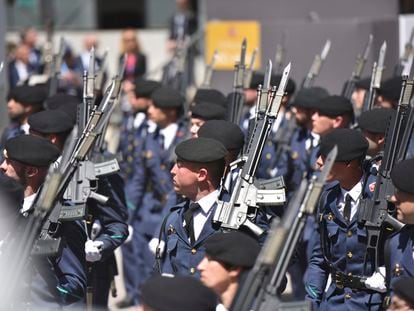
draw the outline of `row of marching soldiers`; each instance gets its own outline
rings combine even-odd
[[[248,150],[249,124],[257,120],[257,89],[267,81],[264,73],[255,73],[245,90],[242,118],[236,122],[227,121],[232,98],[212,88],[199,89],[189,103],[177,90],[156,81],[138,79],[122,99],[131,108],[124,116],[119,143],[120,171],[100,175],[81,191],[86,198],[86,215],[81,219],[62,221],[51,213],[44,234],[63,241],[53,254],[32,251],[27,268],[30,272],[17,282],[19,297],[10,302],[14,308],[53,308],[65,306],[82,309],[87,301],[97,308],[107,308],[108,293],[116,295],[113,278],[116,273],[114,250],[121,246],[124,281],[127,294],[117,307],[140,305],[143,310],[230,310],[247,275],[254,266],[272,221],[283,217],[287,204],[256,209],[251,219],[264,233],[258,237],[245,227],[229,233],[213,220],[219,201],[231,202],[243,169],[231,164]],[[403,155],[384,170],[381,160],[400,150],[387,148],[387,130],[409,115],[410,108],[402,114],[402,86],[409,82],[396,77],[383,82],[375,97],[375,109],[362,111],[361,93],[370,92],[370,80],[362,79],[356,83],[352,98],[330,94],[322,87],[297,88],[290,78],[284,87],[279,112],[261,152],[255,178],[262,181],[283,175],[287,202],[292,201],[303,179],[311,180],[324,166],[330,152],[336,146],[337,154],[313,216],[308,218],[305,229],[288,267],[294,299],[310,301],[314,309],[379,310],[391,302],[391,309],[403,305],[413,308],[414,298],[411,289],[414,273],[413,246],[414,202],[414,168],[409,141]],[[45,182],[50,166],[59,166],[63,149],[70,144],[72,129],[76,123],[80,99],[71,95],[57,94],[47,98],[46,85],[21,85],[11,90],[8,100],[8,113],[13,122],[2,135],[1,190],[6,206],[2,220],[2,254],[21,243],[31,218],[36,218],[37,194],[51,185]],[[384,171],[396,189],[386,198],[395,208],[394,215],[404,226],[398,231],[383,224],[376,251],[366,256],[371,232],[360,216],[362,203],[376,196],[376,182]],[[6,258],[1,262],[5,275],[10,277],[10,267],[16,266]],[[102,146],[89,157],[97,160],[108,155]],[[270,84],[279,86],[284,76],[271,75]],[[92,200],[93,189],[108,200]],[[77,205],[66,197],[60,204],[66,206]],[[286,278],[277,291],[279,296],[286,288]],[[12,287],[16,281],[11,277],[6,285]],[[400,132],[412,132],[402,127]]]

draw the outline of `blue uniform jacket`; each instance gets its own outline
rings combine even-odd
[[[331,183],[324,190],[318,204],[318,208],[320,220],[319,230],[313,236],[314,239],[319,239],[323,229],[327,248],[325,252],[329,262],[326,261],[320,244],[316,240],[312,241],[313,249],[309,264],[305,282],[305,287],[307,294],[307,299],[310,299],[319,310],[378,310],[382,301],[382,295],[372,291],[356,290],[346,287],[342,289],[336,287],[335,283],[332,281],[325,293],[325,289],[329,275],[332,271],[359,276],[363,275],[364,258],[366,249],[367,237],[367,233],[365,228],[357,223],[357,215],[356,214],[348,225],[337,207],[337,201],[341,193],[339,183]],[[368,263],[368,269],[367,274],[372,275],[371,263]],[[370,195],[368,192],[363,195]]]
[[[205,224],[198,238],[193,245],[190,242],[188,236],[183,226],[183,214],[188,207],[188,201],[172,208],[171,213],[168,217],[162,230],[162,238],[166,243],[161,267],[162,273],[167,273],[177,275],[195,275],[196,277],[200,277],[200,275],[196,268],[205,255],[205,250],[203,242],[217,231],[213,228],[212,219],[216,208],[216,204],[213,205],[210,215]]]
[[[82,307],[86,291],[87,281],[84,245],[86,241],[86,234],[80,221],[72,221],[62,223],[61,231],[61,235],[63,239],[63,248],[61,254],[57,257],[53,258],[49,257],[40,257],[34,259],[33,272],[30,288],[30,302],[35,308],[39,307],[43,310],[53,309],[54,310],[65,306],[78,307]]]
[[[390,279],[391,283],[391,290],[394,283],[400,278],[406,276],[410,277],[414,277],[414,261],[413,257],[414,243],[414,225],[407,225],[401,230],[391,235],[388,242],[389,246],[385,248],[385,251],[389,252],[389,265],[386,265],[387,270],[387,274]]]

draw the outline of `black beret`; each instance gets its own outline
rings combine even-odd
[[[383,134],[386,132],[390,118],[396,115],[396,111],[393,109],[378,108],[380,109],[373,109],[368,111],[364,111],[360,116],[358,120],[358,124],[361,129],[367,131],[367,132]]]
[[[240,127],[232,122],[224,120],[209,120],[202,125],[199,129],[197,133],[198,137],[202,137],[211,138],[220,141],[224,145],[227,150],[241,149],[244,144],[244,135]]]
[[[54,110],[60,110],[64,112],[70,116],[74,123],[75,121],[76,123],[78,105],[79,105],[81,101],[80,100],[77,96],[59,93],[51,97],[46,100],[46,105],[47,109]]]
[[[371,77],[368,77],[361,79],[355,82],[355,87],[360,89],[369,90],[371,81]]]
[[[151,98],[152,99],[155,106],[159,108],[181,108],[183,105],[185,101],[184,97],[177,91],[174,89],[167,87],[164,86],[159,88],[152,93]]]
[[[214,103],[224,107],[227,108],[226,99],[225,95],[221,92],[215,89],[198,89],[194,97],[193,101],[193,105],[196,105],[201,102],[205,102]]]
[[[43,167],[48,166],[55,161],[59,156],[60,152],[58,148],[46,139],[37,136],[31,135],[21,135],[14,138],[7,140],[5,144],[4,154],[5,158],[11,159],[22,163],[30,166],[39,167]]]
[[[336,162],[344,162],[351,161],[355,159],[364,158],[366,154],[368,147],[368,142],[361,132],[356,130],[350,129],[334,129],[333,131],[322,137],[320,145],[320,149],[319,153],[324,156],[328,155],[335,145],[338,147],[338,153],[336,158]]]
[[[203,163],[211,162],[216,161],[222,159],[227,155],[227,151],[223,144],[216,140],[209,138],[200,137],[196,138],[193,138],[183,141],[176,146],[175,151],[178,158],[185,161]]]
[[[313,87],[311,88],[306,88],[299,90],[294,99],[292,105],[296,107],[305,108],[314,108],[317,103],[324,98],[328,97],[329,95],[328,91],[326,89],[319,87]]]
[[[201,102],[196,104],[196,105],[191,107],[191,117],[196,118],[198,118],[204,120],[223,120],[226,118],[227,110],[223,107],[217,104],[206,102]]]
[[[396,164],[393,168],[391,172],[391,178],[393,183],[395,187],[402,191],[410,194],[414,194],[414,185],[413,181],[414,171],[414,159],[407,159],[409,160],[404,160]]]
[[[141,288],[141,299],[144,304],[157,311],[174,311],[178,310],[183,311],[215,311],[217,303],[217,298],[214,292],[205,286],[198,280],[189,276],[177,276],[173,277],[155,276],[146,281]]]
[[[73,129],[74,123],[70,116],[64,112],[59,110],[45,110],[47,111],[42,111],[29,116],[28,121],[31,130],[35,131],[42,134],[55,134],[67,132]]]
[[[394,77],[387,80],[382,83],[380,88],[377,93],[387,99],[394,101],[398,101],[400,96],[402,84],[402,80],[401,77]]]
[[[27,85],[22,85],[14,88],[10,91],[9,95],[9,99],[14,99],[15,101],[24,105],[36,105],[41,106],[47,97],[46,87],[42,85],[29,86]]]
[[[22,204],[24,197],[24,186],[18,181],[4,174],[0,174],[0,205],[2,206],[2,210],[0,213],[2,217],[6,216],[10,216],[18,214],[19,208],[17,207]]]
[[[324,115],[330,117],[334,117],[349,114],[347,115],[353,116],[353,107],[351,101],[346,98],[342,96],[334,95],[326,97],[315,103],[313,108],[318,110],[319,114]]]
[[[226,233],[219,232],[209,237],[204,244],[206,250],[206,254],[213,259],[220,262],[232,265],[232,266],[250,268],[253,266],[260,251],[260,245],[256,240],[244,233],[237,231],[234,231]]]
[[[147,80],[140,78],[138,78],[135,82],[135,95],[137,98],[141,97],[146,98],[150,98],[152,93],[157,89],[161,87],[161,85],[159,82],[151,80]]]
[[[261,84],[263,84],[264,80],[264,73],[260,72],[253,72],[249,87],[249,89],[257,89],[257,87]]]
[[[406,301],[409,305],[413,305],[414,303],[414,290],[413,292],[414,284],[414,278],[410,277],[401,277],[403,278],[397,280],[393,285],[394,294]]]
[[[292,95],[295,91],[296,87],[296,83],[290,78],[289,77],[286,86],[285,93],[287,93],[287,95]],[[277,74],[279,75],[272,75],[271,78],[271,83],[272,87],[274,85],[278,87],[282,77],[282,75]]]

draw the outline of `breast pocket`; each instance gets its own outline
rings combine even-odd
[[[175,234],[169,236],[166,247],[166,253],[167,261],[169,261],[171,268],[172,271],[169,272],[174,273],[177,271],[177,258],[178,240],[178,236]]]

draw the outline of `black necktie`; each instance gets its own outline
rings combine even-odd
[[[190,240],[191,244],[194,244],[195,241],[194,230],[193,222],[194,218],[194,214],[200,207],[201,206],[197,203],[194,202],[190,204],[188,209],[184,213],[183,218],[184,216],[185,225],[184,227]]]
[[[351,217],[351,205],[352,199],[350,195],[348,194],[346,194],[345,197],[345,203],[343,213],[343,215],[346,221],[349,222]]]

